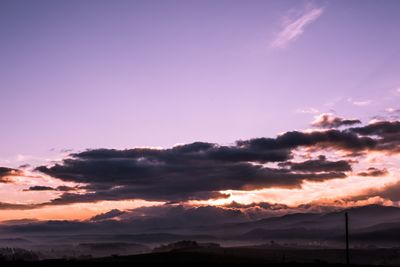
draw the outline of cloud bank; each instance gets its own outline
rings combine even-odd
[[[367,155],[371,152],[389,155],[400,153],[400,121],[378,121],[357,127],[350,127],[361,122],[355,119],[350,120],[323,113],[313,124],[324,129],[286,132],[274,138],[257,138],[237,141],[231,145],[222,145],[205,142],[196,142],[165,149],[137,148],[123,150],[111,149],[92,149],[78,153],[73,153],[56,164],[36,167],[35,171],[77,186],[67,186],[31,185],[22,191],[27,192],[54,192],[56,197],[48,202],[33,204],[0,203],[0,209],[29,209],[52,205],[66,205],[76,203],[89,203],[103,201],[140,200],[173,203],[187,203],[191,201],[205,201],[213,199],[225,199],[230,197],[229,193],[221,193],[230,190],[246,191],[273,188],[300,189],[305,181],[322,182],[334,179],[344,179],[353,175],[361,177],[386,177],[389,173],[388,169],[374,166],[364,166],[363,170],[353,171],[353,166],[358,163],[359,158]],[[0,168],[0,178],[7,177],[22,171],[8,168]],[[346,126],[342,131],[336,128]]]
[[[58,164],[51,166],[38,166],[36,170],[64,181],[85,184],[80,188],[86,190],[85,194],[70,192],[65,192],[58,198],[52,200],[49,204],[54,205],[105,200],[141,199],[151,201],[179,202],[225,198],[230,196],[219,192],[226,190],[251,190],[269,188],[299,188],[304,181],[325,181],[330,179],[345,178],[352,172],[352,165],[357,157],[372,151],[384,153],[398,153],[400,145],[400,122],[385,121],[342,130],[334,129],[306,132],[296,131],[286,132],[274,138],[258,138],[238,141],[232,146],[223,146],[213,143],[197,142],[166,149],[135,148],[126,150],[104,149],[95,149],[73,154]],[[321,154],[315,158],[301,161],[295,158],[294,152],[300,148],[314,151],[339,151],[346,154],[349,159],[331,160],[325,155]],[[320,120],[324,127],[334,127],[359,123],[359,120],[347,120],[340,118]],[[363,172],[359,172],[359,176],[383,176],[388,173],[383,170],[369,169]],[[29,190],[50,190],[50,188],[35,187]],[[276,166],[271,168],[270,163]]]

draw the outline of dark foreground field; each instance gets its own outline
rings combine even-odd
[[[195,265],[208,266],[217,266],[240,265],[247,266],[251,265],[260,266],[318,266],[322,265],[327,266],[345,266],[345,252],[342,250],[335,250],[331,249],[323,250],[267,250],[259,248],[219,248],[221,249],[183,250],[160,253],[155,253],[127,256],[116,256],[101,258],[63,260],[59,259],[31,262],[7,262],[0,265],[5,266],[21,265],[30,266],[74,266],[78,265],[99,266],[137,266],[149,264],[154,265],[180,265],[191,266]],[[351,263],[355,266],[400,266],[400,251],[393,249],[379,249],[377,250],[351,250]]]

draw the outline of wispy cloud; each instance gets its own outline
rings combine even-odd
[[[384,110],[388,113],[400,113],[400,109],[394,108],[387,108]]]
[[[321,16],[323,12],[323,8],[321,7],[308,6],[298,13],[294,16],[293,15],[286,18],[282,26],[282,30],[278,33],[276,37],[271,44],[271,48],[282,48],[287,46],[291,42],[295,41],[299,36],[303,34],[305,29],[307,25],[311,24],[313,22]]]
[[[297,108],[296,113],[311,114],[316,114],[321,112],[318,109],[311,107],[308,108],[304,108],[298,109]]]
[[[357,106],[361,107],[370,105],[373,102],[370,100],[355,100],[351,98],[348,98],[347,101],[352,104],[356,106]]]

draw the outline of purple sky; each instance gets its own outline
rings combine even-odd
[[[2,124],[0,135],[0,164],[12,166],[33,161],[32,157],[46,157],[53,151],[104,147],[111,148],[125,148],[141,146],[169,146],[198,140],[221,143],[230,143],[236,140],[265,136],[274,136],[279,132],[306,127],[315,114],[334,110],[341,116],[358,118],[367,121],[375,115],[385,115],[386,108],[398,108],[400,57],[400,1],[308,1],[35,1],[1,0],[0,5],[0,117]]]

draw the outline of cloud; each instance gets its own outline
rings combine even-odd
[[[68,155],[61,161],[54,165],[40,166],[34,170],[63,181],[79,184],[79,187],[52,186],[36,184],[23,191],[60,191],[56,198],[44,203],[38,203],[35,208],[47,205],[65,205],[75,203],[90,203],[100,201],[112,201],[137,199],[170,203],[183,203],[187,201],[225,199],[230,197],[226,190],[241,191],[275,188],[300,188],[305,181],[319,182],[347,177],[358,157],[373,151],[388,153],[400,153],[400,121],[379,121],[358,127],[351,127],[341,130],[335,129],[300,131],[289,131],[272,138],[264,137],[237,141],[231,145],[222,145],[204,142],[195,142],[164,149],[142,148],[135,148],[123,150],[111,149],[93,149]],[[347,120],[335,117],[318,121],[322,125],[329,124],[335,126],[356,124],[359,120]],[[359,176],[384,176],[384,170],[369,169],[359,173]],[[341,152],[337,155],[345,155],[346,159],[327,159],[331,152]],[[2,175],[20,172],[14,169],[0,168]],[[3,203],[0,208],[7,209],[12,207],[13,203]],[[24,209],[23,204],[16,204],[16,209]],[[307,158],[298,153],[307,153]]]
[[[319,110],[311,107],[312,108],[308,108],[298,109],[297,108],[296,113],[311,114],[315,114],[319,113]]]
[[[310,160],[302,162],[295,162],[287,161],[289,162],[280,163],[279,166],[284,167],[289,167],[292,171],[309,172],[346,172],[352,170],[351,166],[349,162],[344,160],[336,161],[328,161],[324,155],[320,155],[318,159],[314,160]]]
[[[358,173],[357,174],[358,176],[371,177],[379,177],[388,175],[388,173],[387,169],[378,169],[374,167],[371,167],[366,170]]]
[[[396,108],[390,107],[391,108],[386,108],[385,111],[387,114],[385,115],[389,118],[387,119],[396,120],[400,119],[400,108]]]
[[[37,185],[39,186],[32,186],[27,189],[24,189],[24,191],[71,191],[76,190],[76,188],[67,186],[61,186],[55,187],[43,186]]]
[[[37,170],[57,178],[67,181],[86,184],[87,194],[65,193],[59,198],[53,200],[50,204],[57,205],[79,202],[91,202],[101,200],[141,199],[152,201],[162,201],[175,202],[193,200],[224,198],[229,196],[218,192],[224,190],[246,190],[276,187],[292,188],[301,186],[303,180],[318,181],[346,177],[345,171],[351,170],[347,161],[328,162],[324,156],[315,161],[309,161],[301,163],[287,162],[293,157],[292,150],[301,147],[328,148],[344,150],[352,153],[372,149],[376,146],[377,141],[369,137],[360,137],[353,133],[335,130],[322,131],[317,131],[308,133],[295,131],[285,133],[275,138],[260,138],[237,141],[235,145],[229,146],[221,146],[216,144],[199,142],[178,146],[168,149],[158,149],[140,148],[125,150],[103,149],[90,150],[80,153],[72,154],[61,163],[53,166],[39,166]],[[286,162],[278,168],[272,168],[262,165],[269,162]]]
[[[107,212],[99,214],[90,218],[90,221],[99,221],[111,219],[118,217],[126,213],[127,212],[116,209],[114,209]]]
[[[350,126],[361,123],[361,121],[357,119],[346,119],[333,115],[335,114],[329,113],[324,113],[315,117],[315,119],[312,123],[311,125],[315,127],[326,128],[338,128],[344,126]]]
[[[391,135],[399,136],[400,132],[400,121],[376,121],[378,122],[374,122],[362,127],[353,128],[349,129],[353,132],[363,135],[376,135],[382,137],[388,137]]]
[[[12,181],[11,177],[13,176],[17,176],[17,175],[21,174],[21,171],[17,169],[10,168],[4,167],[0,167],[0,183],[11,183]]]
[[[0,210],[27,210],[34,209],[41,206],[40,204],[22,204],[14,203],[0,202]]]
[[[383,189],[377,191],[376,194],[377,195],[383,198],[388,199],[394,201],[400,201],[400,182],[398,182],[393,184],[385,186]]]
[[[30,188],[23,190],[26,191],[49,191],[56,190],[55,188],[47,186],[33,186],[29,187]]]
[[[294,149],[301,147],[320,149],[327,148],[352,152],[359,152],[374,149],[378,141],[370,137],[361,137],[347,130],[342,131],[334,129],[330,129],[325,131],[315,131],[309,132],[291,131],[283,134],[274,139],[270,138],[259,138],[236,142],[240,145],[263,150],[280,149],[284,149],[289,151],[289,153]]]
[[[363,101],[358,100],[354,100],[351,98],[349,98],[348,101],[349,102],[354,105],[360,107],[367,106],[371,104],[373,102],[370,100],[361,100]]]
[[[317,7],[308,6],[301,12],[295,16],[290,17],[286,19],[282,26],[281,31],[277,34],[276,38],[272,41],[271,46],[273,48],[284,48],[290,43],[294,41],[298,38],[303,34],[306,27],[310,24],[316,20],[321,16],[323,12],[323,8]]]
[[[387,108],[384,110],[388,113],[400,113],[400,109],[398,108]]]
[[[378,142],[374,150],[381,150],[386,151],[392,153],[400,153],[400,121],[377,121],[362,127],[358,127],[349,129],[349,131],[360,135],[373,137],[372,136],[378,137],[379,142]]]
[[[400,201],[400,181],[383,186],[382,188],[375,188],[366,190],[360,194],[357,195],[349,198],[345,200],[347,201],[360,201],[370,199],[376,197],[377,197],[395,202]]]

